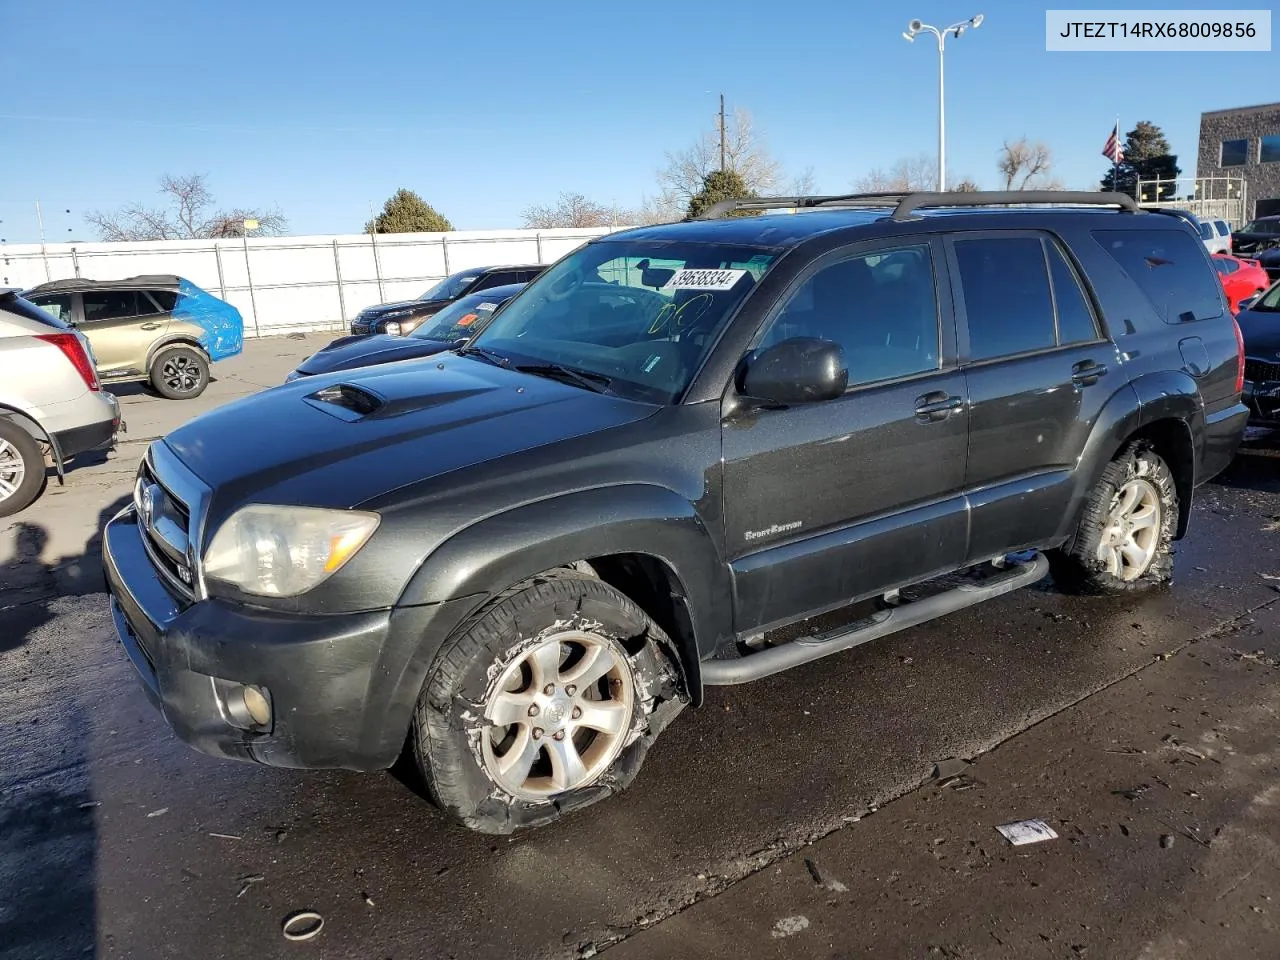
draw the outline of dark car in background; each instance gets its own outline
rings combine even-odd
[[[468,295],[448,305],[406,336],[351,336],[339,338],[305,360],[285,378],[287,383],[302,377],[365,366],[428,356],[454,348],[467,340],[482,328],[497,309],[523,288],[525,284],[508,284]]]
[[[1244,301],[1236,318],[1245,344],[1245,381],[1243,387],[1243,399],[1251,411],[1250,424],[1254,426],[1275,427],[1280,426],[1280,281],[1256,298]]]
[[[372,306],[360,312],[350,326],[352,336],[366,336],[376,334],[399,336],[407,335],[444,307],[466,295],[501,286],[528,283],[546,269],[546,265],[517,265],[476,268],[457,272],[443,279],[414,300]]]
[[[1273,281],[1280,278],[1280,215],[1258,217],[1233,234],[1232,243],[1232,253],[1236,256],[1257,260]]]

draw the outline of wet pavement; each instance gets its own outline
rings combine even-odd
[[[1081,956],[1138,955],[1134,945],[1166,944],[1148,957],[1174,956],[1182,919],[1156,911],[1159,870],[1174,869],[1182,907],[1241,935],[1272,929],[1268,903],[1213,899],[1258,856],[1257,883],[1276,879],[1275,853],[1256,839],[1280,825],[1280,800],[1235,807],[1225,799],[1274,778],[1276,758],[1257,739],[1280,682],[1275,631],[1280,570],[1280,473],[1273,458],[1245,454],[1198,498],[1190,537],[1179,545],[1175,587],[1138,600],[1064,598],[1050,582],[753,685],[710,690],[704,710],[686,712],[665,732],[630,791],[548,828],[512,838],[485,837],[451,827],[420,798],[409,775],[274,770],[202,757],[177,742],[148,703],[115,641],[95,570],[93,519],[127,491],[127,484],[71,496],[79,506],[56,522],[83,526],[86,557],[47,549],[53,508],[39,504],[0,528],[15,543],[0,571],[0,957],[581,957],[608,950],[623,956]],[[1133,850],[1113,869],[1120,822],[1157,793],[1130,800],[1109,791],[1159,778],[1210,798],[1223,772],[1142,767],[1166,758],[1169,732],[1202,754],[1214,729],[1252,759],[1196,825],[1206,830],[1247,814],[1261,824],[1200,888],[1191,883],[1208,850],[1176,829],[1135,819]],[[1065,930],[1077,902],[1097,912],[1130,896],[1146,918],[1141,937]],[[993,831],[995,823],[1032,816],[1056,817],[1061,839],[1013,853]],[[937,760],[974,758],[973,775],[987,786],[958,793],[931,780]],[[303,908],[324,916],[322,933],[304,944],[284,941],[280,922]],[[982,880],[1008,884],[1027,875],[1053,896],[991,897]],[[1151,718],[1171,704],[1197,720],[1184,734]],[[969,868],[930,871],[937,836],[943,853]],[[1050,940],[1019,938],[1029,916]],[[909,875],[911,896],[888,893]],[[973,839],[986,854],[957,855]],[[1170,850],[1157,842],[1167,832],[1179,837]],[[103,466],[125,475],[124,457]],[[1148,750],[1134,759],[1107,750]]]

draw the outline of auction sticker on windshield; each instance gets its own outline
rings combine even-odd
[[[692,289],[714,291],[728,291],[749,271],[738,269],[693,269],[687,268],[676,271],[675,275],[664,285],[664,289]]]

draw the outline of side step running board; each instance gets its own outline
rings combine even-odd
[[[1014,564],[980,584],[964,584],[942,593],[876,613],[836,632],[800,639],[735,659],[704,660],[701,665],[702,682],[706,685],[730,685],[750,682],[859,645],[948,614],[1037,582],[1047,574],[1049,567],[1047,558],[1038,554],[1030,562]]]

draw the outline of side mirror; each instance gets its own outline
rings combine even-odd
[[[848,370],[842,347],[833,341],[815,338],[797,337],[780,342],[748,358],[739,380],[740,392],[748,397],[774,404],[785,405],[817,402],[835,399],[844,393],[848,384]]]

